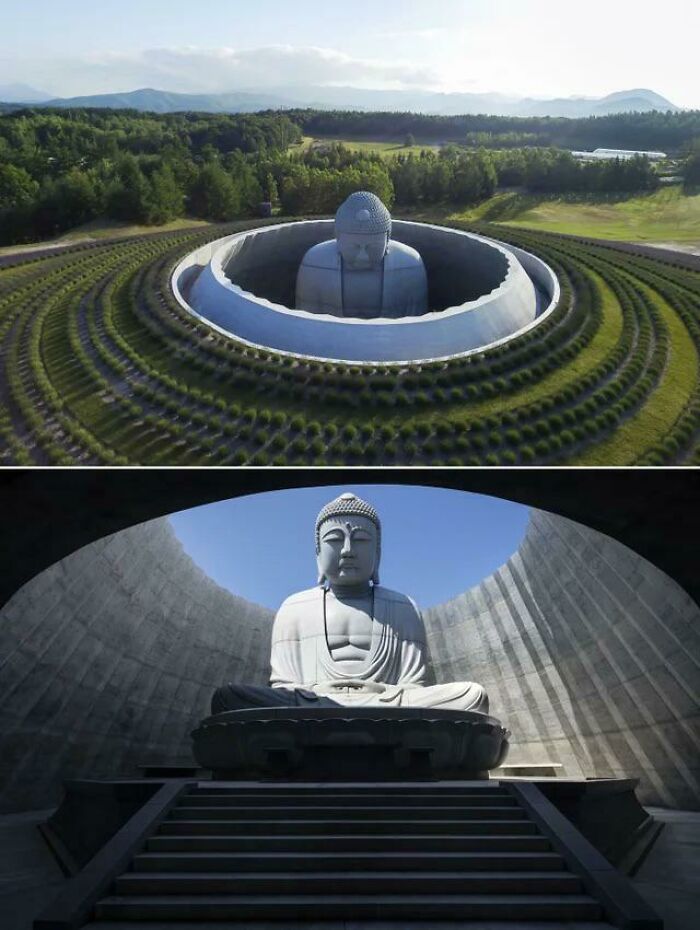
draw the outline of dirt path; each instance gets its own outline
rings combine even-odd
[[[0,253],[0,268],[9,266],[21,262],[50,256],[56,253],[70,249],[82,244],[92,243],[98,240],[87,238],[80,238],[67,243],[57,243],[33,247],[31,246],[19,246],[11,250],[3,249]]]

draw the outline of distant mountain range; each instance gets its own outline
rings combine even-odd
[[[52,99],[50,95],[24,84],[18,83],[13,83],[8,85],[0,85],[0,101],[5,103],[34,104],[38,104],[47,102]]]
[[[437,93],[426,91],[396,91],[368,90],[349,87],[300,86],[265,90],[199,95],[180,94],[146,88],[124,93],[49,99],[39,91],[24,85],[0,86],[0,102],[38,104],[59,108],[84,107],[115,109],[133,109],[145,112],[165,113],[187,111],[214,113],[250,113],[262,110],[280,110],[301,108],[415,112],[446,116],[476,114],[521,117],[559,117],[580,118],[630,112],[679,111],[679,107],[651,90],[637,89],[615,93],[602,98],[574,97],[548,100],[509,97],[501,94]]]

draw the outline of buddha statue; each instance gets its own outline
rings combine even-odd
[[[351,195],[338,210],[335,220],[336,239],[323,242],[311,248],[304,257],[298,272],[296,288],[296,309],[348,318],[371,319],[380,317],[394,319],[424,315],[428,310],[428,286],[426,270],[420,255],[415,249],[391,239],[392,222],[390,213],[378,197],[370,192],[359,192]]]
[[[375,508],[351,494],[345,494],[322,509],[316,521],[315,537],[319,582],[315,588],[291,596],[283,603],[273,623],[271,660],[271,688],[231,684],[217,690],[212,701],[212,714],[256,708],[358,706],[415,707],[488,713],[488,698],[482,686],[469,682],[426,686],[426,634],[417,605],[409,597],[380,586],[381,524]]]

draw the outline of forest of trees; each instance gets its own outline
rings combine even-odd
[[[298,110],[287,112],[287,116],[307,134],[319,137],[369,139],[381,138],[402,139],[411,134],[420,142],[453,142],[494,147],[521,147],[525,145],[591,150],[599,147],[640,150],[659,150],[678,155],[700,135],[700,111],[629,113],[581,119],[542,117],[521,118],[479,115],[451,116],[435,116],[410,113],[380,113]]]
[[[695,190],[700,188],[700,138],[698,138],[691,148],[688,156],[685,162],[683,175],[684,185],[687,190]]]
[[[150,115],[133,111],[63,110],[19,110],[0,116],[0,244],[40,240],[100,217],[155,226],[186,215],[220,222],[259,214],[260,203],[268,200],[285,215],[331,214],[351,191],[365,189],[377,193],[390,207],[396,204],[406,208],[444,204],[469,205],[489,198],[499,187],[519,187],[536,193],[653,191],[660,179],[646,158],[582,164],[561,148],[525,146],[526,131],[508,132],[508,146],[491,148],[484,146],[471,149],[455,145],[387,159],[372,153],[357,153],[340,144],[330,143],[291,153],[288,149],[312,129],[298,113],[229,116],[194,114]],[[311,118],[332,122],[337,116],[361,126],[363,120],[375,120],[376,114],[317,114]],[[491,129],[503,133],[509,121],[501,121]],[[692,183],[693,169],[690,158],[688,183]]]

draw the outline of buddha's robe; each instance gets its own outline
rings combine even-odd
[[[319,587],[291,596],[280,608],[273,627],[271,662],[271,687],[267,688],[232,684],[217,690],[212,705],[212,713],[259,707],[290,706],[356,706],[377,705],[452,709],[488,713],[488,696],[480,685],[470,682],[425,686],[426,668],[426,651],[425,629],[418,609],[410,598],[377,585],[374,590],[374,612],[371,644],[364,661],[336,661],[329,651],[324,622],[324,591]]]
[[[373,272],[344,271],[336,240],[329,240],[311,248],[306,254],[298,271],[296,291],[296,309],[341,317],[370,319],[379,317],[393,319],[419,316],[428,312],[428,285],[426,269],[420,255],[415,249],[395,241],[391,240],[382,266]],[[379,302],[377,306],[353,306],[353,304],[368,304],[367,300],[353,300],[350,294],[355,290],[348,283],[348,276],[376,276],[376,291],[368,290],[377,294],[369,303]]]

